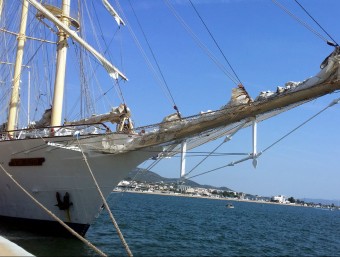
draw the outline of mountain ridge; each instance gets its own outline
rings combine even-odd
[[[166,178],[159,175],[151,171],[143,169],[137,168],[129,173],[125,180],[131,180],[149,183],[154,183],[162,181],[165,183],[179,183],[180,179],[178,178]],[[191,187],[197,187],[209,189],[216,189],[226,191],[235,191],[227,187],[217,187],[209,185],[203,185],[198,183],[191,180],[185,180],[185,184]]]
[[[150,183],[154,183],[163,181],[165,183],[179,183],[179,178],[169,178],[163,177],[154,172],[143,169],[137,168],[129,173],[125,180],[132,180],[142,182]],[[215,189],[225,191],[236,191],[234,190],[224,186],[223,187],[219,187],[208,185],[203,185],[198,183],[191,180],[185,180],[185,184],[191,187],[196,187],[210,189]],[[298,199],[307,202],[309,202],[327,204],[337,203],[340,202],[340,200],[336,200],[322,199],[305,198],[301,199]],[[264,198],[269,198],[272,196],[264,196]],[[251,195],[246,193],[246,195],[253,196]]]

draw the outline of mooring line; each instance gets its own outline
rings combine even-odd
[[[87,240],[81,236],[75,231],[70,227],[54,214],[49,210],[42,204],[36,199],[14,179],[12,175],[6,171],[6,170],[0,162],[0,167],[9,178],[29,197],[40,207],[46,212],[59,223],[65,228],[73,235],[83,242],[88,246],[91,248],[100,255],[106,257],[107,255],[100,250],[95,246],[92,244]]]
[[[128,256],[133,257],[133,255],[128,245],[125,240],[123,235],[113,215],[101,190],[94,175],[86,157],[82,149],[78,137],[77,139],[78,145],[80,150],[81,150],[82,155],[87,166],[94,182],[99,193],[102,199],[104,205],[108,212],[112,222],[116,229],[118,235],[122,243],[125,248],[128,255]]]

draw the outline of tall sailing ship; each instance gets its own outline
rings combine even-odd
[[[80,234],[84,235],[102,208],[103,202],[98,190],[107,198],[115,186],[131,171],[150,158],[159,159],[181,153],[216,139],[236,133],[239,129],[250,126],[314,99],[333,92],[340,89],[339,47],[334,44],[334,50],[322,63],[320,73],[300,83],[290,83],[269,94],[261,93],[254,101],[241,84],[233,89],[230,101],[218,110],[201,113],[188,117],[182,117],[175,105],[175,113],[165,117],[161,123],[136,128],[132,121],[130,110],[122,97],[117,107],[113,107],[103,114],[94,115],[95,111],[89,99],[91,95],[89,83],[95,84],[97,77],[103,77],[103,69],[107,72],[107,77],[112,88],[119,88],[118,84],[128,80],[127,76],[104,56],[109,56],[106,50],[97,50],[85,40],[81,13],[95,7],[85,5],[88,1],[46,1],[28,0],[0,1],[1,33],[1,82],[9,81],[10,88],[2,91],[1,102],[3,123],[0,132],[0,215],[2,220],[11,220],[35,227],[41,227],[52,233],[68,233],[52,216],[32,200],[34,199]],[[82,96],[77,104],[88,108],[78,114],[79,120],[66,118],[65,97],[69,100],[76,100],[76,94],[65,96],[64,90],[67,84],[79,83]],[[80,81],[65,82],[67,71],[73,71],[67,65],[67,54],[70,43],[75,45],[76,53],[71,57],[78,60]],[[94,5],[103,5],[113,17],[120,27],[126,23],[107,0],[90,2]],[[42,85],[45,91],[36,89],[34,97],[39,102],[35,105],[31,104],[32,81]],[[254,152],[243,160],[252,160],[255,166],[259,155],[254,148]],[[102,67],[87,65],[86,59],[93,59]],[[77,4],[82,6],[75,11],[69,9]],[[46,99],[46,92],[51,92],[51,99]],[[38,78],[26,80],[28,74]],[[43,105],[47,109],[39,111]],[[56,2],[60,5],[54,5],[49,2]],[[42,61],[47,56],[48,62]],[[20,113],[25,113],[25,120]],[[33,122],[38,115],[42,116]]]

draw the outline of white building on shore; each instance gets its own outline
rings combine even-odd
[[[283,203],[289,203],[289,202],[285,196],[283,195],[279,195],[278,196],[274,196],[270,199],[274,202]]]

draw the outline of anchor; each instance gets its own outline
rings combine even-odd
[[[70,200],[69,194],[70,193],[66,192],[63,198],[63,201],[61,200],[59,192],[56,192],[57,204],[54,206],[58,206],[60,210],[68,210],[73,204]]]

